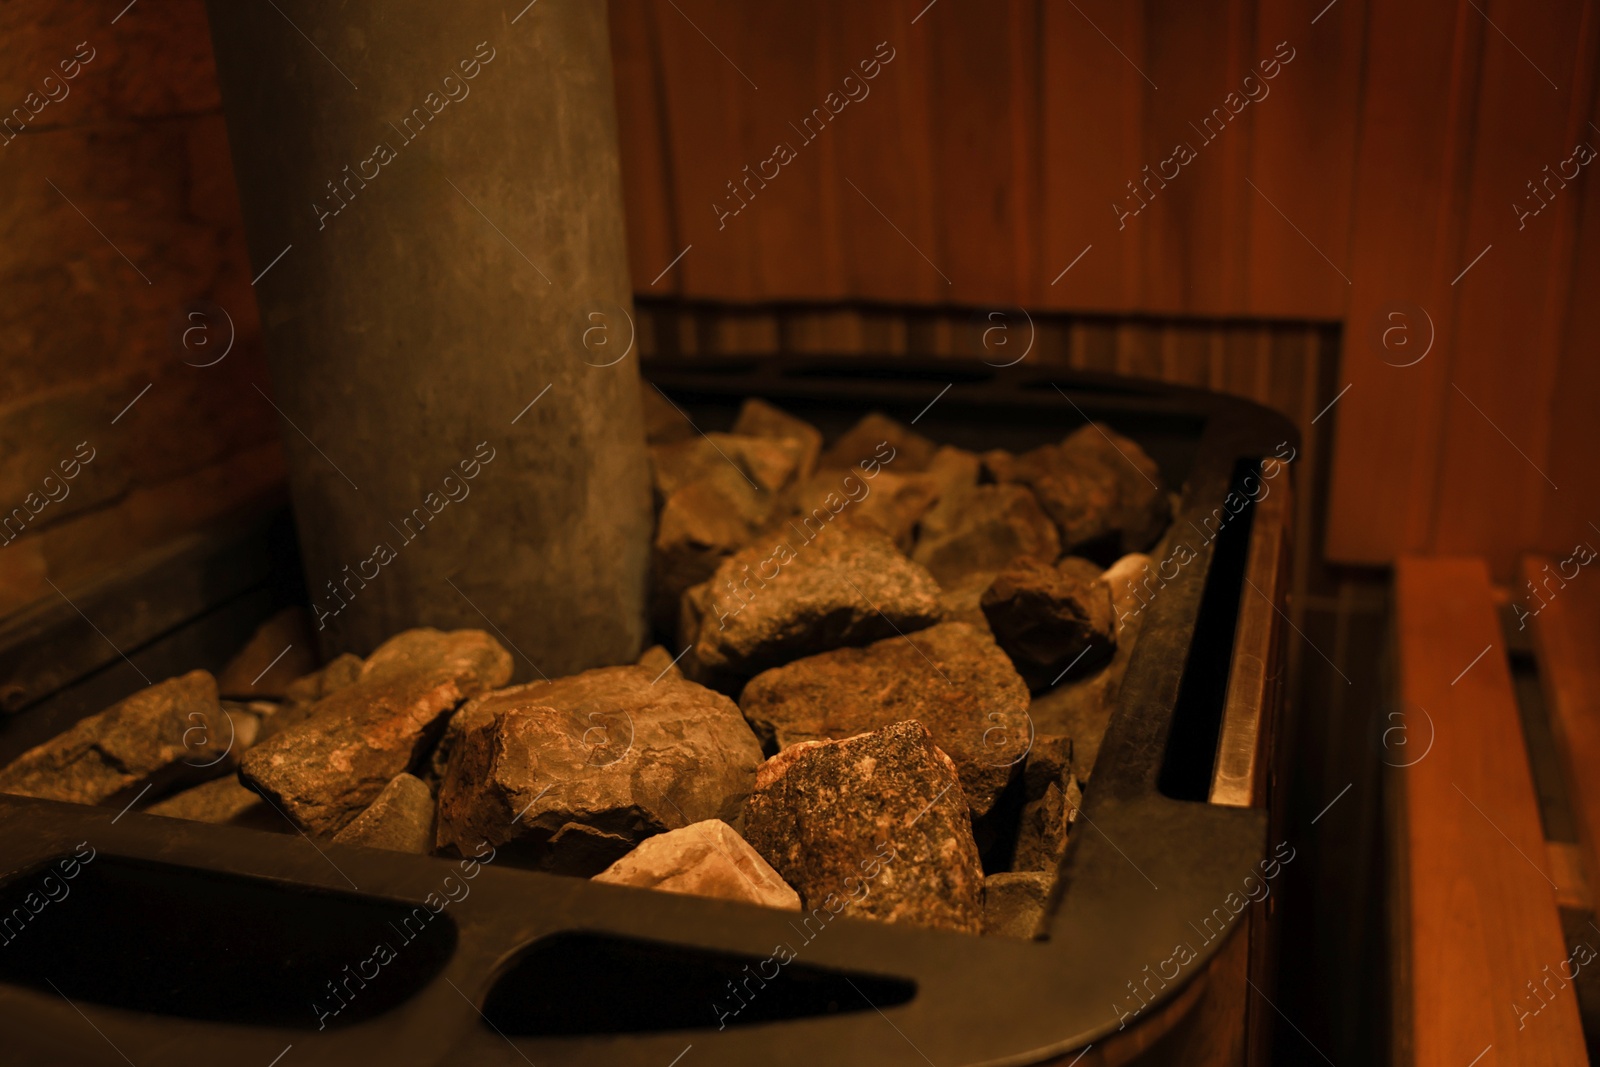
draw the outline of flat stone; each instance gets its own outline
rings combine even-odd
[[[293,826],[258,794],[244,786],[235,776],[229,775],[188,789],[158,801],[144,810],[146,814],[193,821],[279,832],[293,832]]]
[[[1064,855],[1071,826],[1076,820],[1082,800],[1081,791],[1073,772],[1073,740],[1068,736],[1039,734],[1028,755],[1023,776],[1024,800],[1012,865],[1012,870],[1056,872]]]
[[[1060,539],[1055,525],[1042,509],[1031,490],[1020,484],[974,486],[945,496],[922,518],[912,558],[927,568],[941,584],[947,585],[975,572],[1000,571],[1021,558],[1034,558],[1049,563],[1060,555]]]
[[[593,881],[751,903],[776,908],[799,910],[800,897],[744,839],[726,823],[715,819],[702,821],[649,838],[594,877]]]
[[[1056,875],[1037,872],[998,872],[985,877],[983,934],[1029,939],[1042,937],[1046,908]]]
[[[698,684],[636,666],[599,668],[578,675],[508,688],[468,703],[452,720],[449,731],[450,762],[439,792],[438,847],[465,851],[486,840],[496,848],[506,844],[517,861],[549,870],[592,876],[655,834],[708,819],[720,819],[737,827],[761,757],[760,746],[733,701]]]
[[[798,441],[802,446],[797,474],[800,479],[808,478],[816,470],[823,443],[822,433],[809,423],[757,398],[749,398],[743,404],[732,428],[734,434],[773,439]]]
[[[294,606],[282,610],[263,622],[217,677],[218,690],[222,697],[244,700],[260,698],[283,698],[289,685],[302,676],[316,670],[319,662],[307,612],[302,607]]]
[[[283,699],[275,713],[262,721],[262,740],[304,721],[319,702],[341,689],[354,684],[359,679],[364,660],[348,652],[338,656],[320,669],[297,679],[286,686]]]
[[[464,700],[508,681],[512,670],[511,655],[483,630],[408,630],[384,643],[366,661],[355,684],[340,688],[311,708],[304,721],[274,734],[247,753],[240,770],[242,781],[275,802],[303,829],[324,834],[335,833],[371,804],[395,776],[416,766],[436,738],[449,712]]]
[[[1069,669],[1082,676],[1112,658],[1115,648],[1114,622],[1109,588],[1101,581],[1084,579],[1063,568],[1025,558],[999,574],[979,602],[996,640],[1032,690],[1051,686]]]
[[[837,519],[809,541],[797,536],[771,544],[762,541],[727,558],[696,598],[684,597],[696,614],[686,611],[684,641],[693,643],[694,669],[746,677],[795,659],[841,647],[863,645],[900,632],[909,632],[937,622],[941,613],[938,585],[925,570],[905,557],[886,534],[865,520],[851,525]]]
[[[983,921],[983,874],[957,769],[919,722],[903,722],[845,740],[801,743],[786,749],[762,765],[746,809],[746,839],[799,894],[804,908],[972,933],[980,933]]]
[[[755,676],[740,696],[740,709],[769,750],[781,751],[801,742],[842,739],[910,720],[920,722],[958,770],[963,791],[974,818],[986,816],[1019,769],[1029,738],[1027,689],[1006,656],[987,635],[964,623],[950,622],[914,633],[885,639],[863,648],[846,648],[808,657]]]
[[[63,733],[27,751],[0,770],[0,792],[85,804],[117,803],[132,799],[149,786],[157,793],[184,783],[197,783],[227,771],[231,736],[226,727],[213,676],[199,669],[139,691],[103,711],[84,718]]]
[[[349,844],[396,851],[426,854],[433,850],[435,802],[427,784],[413,775],[402,773],[391,780],[365,810],[333,837],[334,844]]]
[[[664,501],[684,486],[703,479],[720,470],[730,470],[756,490],[771,493],[780,491],[796,479],[807,449],[803,442],[792,438],[765,438],[723,433],[709,433],[671,444],[651,446],[649,450],[657,501]]]
[[[937,450],[934,442],[881,413],[873,412],[864,417],[824,451],[819,463],[819,469],[848,469],[869,461],[893,465],[897,471],[917,472],[926,470]]]

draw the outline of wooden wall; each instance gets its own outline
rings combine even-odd
[[[279,494],[284,476],[275,413],[251,383],[269,390],[202,0],[57,2],[0,1],[0,117],[12,120],[0,142],[0,516],[13,519],[0,543],[0,616],[74,590],[218,517]],[[221,320],[185,320],[185,308],[202,299],[230,315],[236,338],[227,359],[206,368],[226,339]],[[66,482],[59,464],[90,453],[94,458]],[[204,322],[207,328],[183,340],[183,329]]]
[[[1581,141],[1597,149],[1595,0],[1406,0],[1218,0],[900,0],[754,4],[737,0],[611,0],[635,290],[696,300],[867,300],[1140,314],[1333,321],[1344,324],[1344,360],[1327,549],[1343,561],[1384,562],[1405,551],[1483,552],[1505,577],[1519,547],[1566,548],[1600,513],[1587,505],[1600,481],[1592,463],[1600,333],[1600,199],[1586,168],[1536,201],[1528,183],[1563,165]],[[837,112],[816,135],[795,128],[833,93]],[[894,57],[865,82],[856,71],[881,45]],[[777,143],[795,154],[772,174]],[[1513,204],[1550,205],[1521,220]]]

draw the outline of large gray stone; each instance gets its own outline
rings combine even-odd
[[[771,907],[797,910],[800,906],[799,896],[737,832],[721,820],[706,820],[650,837],[596,876],[593,881],[752,903]]]
[[[214,679],[208,672],[196,670],[139,691],[99,713],[84,718],[63,733],[27,751],[0,770],[0,792],[85,804],[114,803],[132,799],[149,787],[158,792],[185,783],[200,782],[227,771],[233,734],[227,730]]]
[[[426,854],[433,850],[435,803],[428,786],[415,776],[403,773],[394,778],[362,813],[334,836],[333,843],[357,845],[388,850]]]
[[[746,810],[746,839],[801,896],[803,908],[974,933],[981,932],[983,920],[983,873],[956,767],[918,722],[904,722],[845,740],[798,743],[763,764]]]
[[[271,799],[302,828],[325,835],[336,832],[371,804],[396,775],[414,768],[436,738],[449,712],[466,699],[508,681],[511,673],[511,655],[490,636],[479,630],[443,631],[410,630],[386,641],[366,661],[357,682],[336,691],[313,707],[305,720],[261,742],[245,756],[240,773],[244,783]]]
[[[597,669],[547,683],[532,683],[489,694],[464,706],[449,726],[450,763],[439,792],[438,847],[465,850],[485,840],[527,864],[566,873],[593,875],[654,834],[716,817],[736,826],[762,756],[756,739],[731,700],[698,684],[636,666]]]
[[[809,540],[797,537],[771,544],[762,541],[729,557],[718,568],[712,580],[684,597],[699,613],[686,619],[685,642],[693,641],[695,669],[747,676],[794,659],[841,647],[866,644],[900,632],[909,632],[937,622],[942,613],[938,585],[924,569],[906,558],[876,525],[837,520]]]
[[[985,634],[964,623],[951,622],[903,636],[887,638],[866,647],[841,649],[808,657],[758,675],[742,690],[740,708],[770,750],[781,750],[800,742],[846,738],[909,720],[919,721],[958,769],[964,794],[976,819],[986,815],[1019,769],[1029,744],[1028,691],[1002,650]]]

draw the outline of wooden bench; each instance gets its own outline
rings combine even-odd
[[[1391,763],[1409,763],[1398,774],[1403,799],[1398,854],[1407,891],[1399,912],[1404,965],[1397,1007],[1404,1034],[1399,1044],[1419,1067],[1457,1067],[1503,1065],[1574,1067],[1588,1062],[1572,983],[1548,980],[1568,959],[1557,908],[1558,885],[1541,828],[1537,799],[1488,572],[1479,559],[1407,559],[1398,563],[1396,577],[1401,706],[1407,746]],[[1599,676],[1590,669],[1585,676],[1560,671],[1567,708],[1593,710]],[[1561,718],[1572,753],[1600,754],[1600,731],[1575,713]],[[1579,804],[1599,827],[1600,782],[1591,776]],[[1544,619],[1542,644],[1559,646],[1557,615]],[[1569,647],[1556,655],[1571,663],[1580,651]]]

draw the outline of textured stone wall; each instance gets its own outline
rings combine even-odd
[[[283,477],[275,412],[256,386],[270,395],[203,4],[198,0],[0,0],[0,615],[82,584],[189,530],[278,493]],[[209,305],[197,318],[188,314],[197,300]]]

